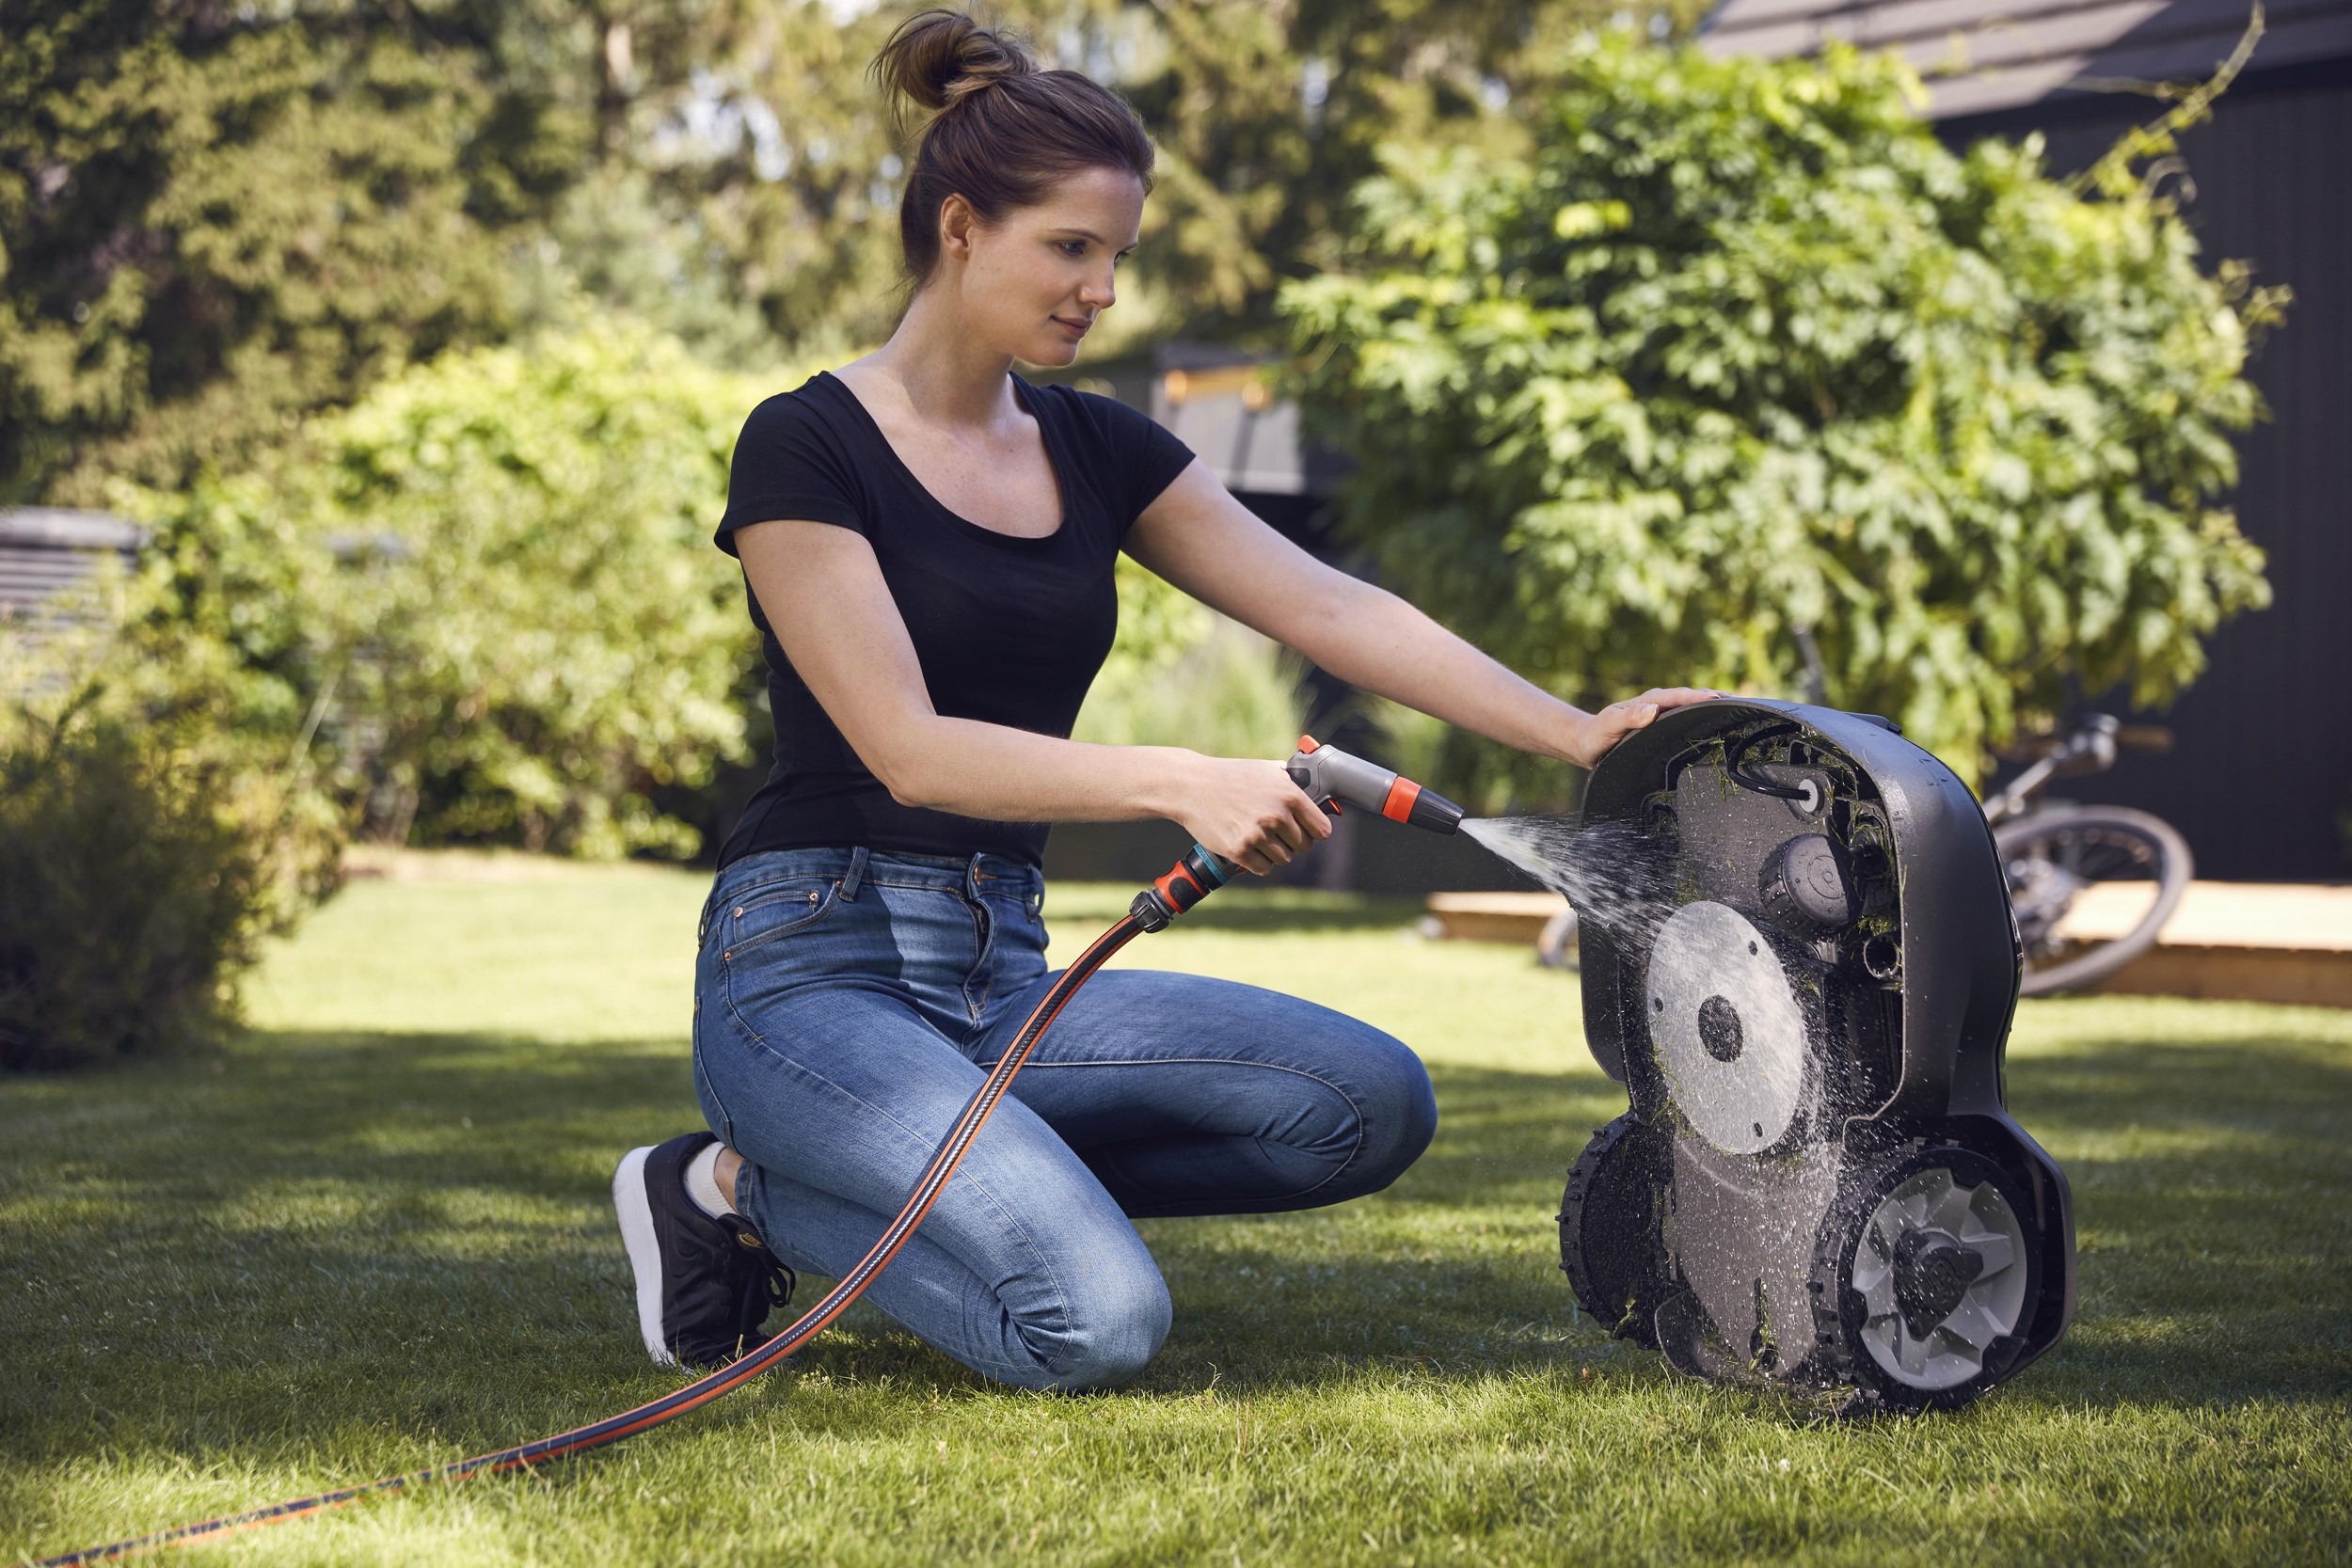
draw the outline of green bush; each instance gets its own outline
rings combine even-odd
[[[743,754],[742,680],[758,654],[743,612],[739,571],[708,542],[725,494],[728,454],[743,416],[767,388],[702,368],[671,338],[610,321],[593,334],[449,356],[383,384],[352,409],[313,421],[290,447],[255,469],[136,503],[160,534],[152,557],[163,622],[199,626],[280,720],[329,692],[320,767],[357,830],[399,843],[501,843],[590,856],[694,853],[697,832],[654,804],[657,794],[707,783],[719,761]]]
[[[111,563],[34,616],[0,619],[0,1068],[57,1068],[189,1048],[213,1040],[233,1019],[235,987],[264,934],[285,932],[336,884],[347,817],[314,764],[315,737],[332,690],[311,689],[317,662],[290,617],[255,616],[257,581],[285,587],[299,578],[302,556],[267,531],[215,541],[228,565],[206,593],[190,594],[161,546],[127,581]]]
[[[2278,304],[2231,267],[2201,275],[2189,229],[2115,166],[2095,196],[2045,178],[2037,142],[1947,151],[1909,106],[1917,84],[1899,63],[1836,49],[1818,61],[1717,60],[1614,35],[1577,45],[1534,120],[1537,150],[1521,160],[1392,150],[1387,174],[1362,186],[1352,266],[1285,288],[1311,425],[1356,457],[1342,526],[1385,575],[1443,621],[1562,695],[1590,703],[1683,680],[1783,696],[1803,687],[1802,628],[1819,641],[1833,704],[1888,714],[1966,773],[2020,722],[2058,708],[2071,684],[2162,703],[2201,670],[2203,638],[2227,615],[2267,601],[2259,555],[2217,499],[2237,476],[2229,436],[2260,412],[2243,371],[2249,334]],[[1454,760],[1490,794],[1557,795],[1563,773],[1455,743]]]
[[[718,760],[742,754],[741,672],[756,654],[742,610],[740,572],[708,540],[725,498],[728,458],[741,420],[762,389],[696,364],[672,339],[611,325],[597,335],[449,357],[389,384],[313,436],[328,491],[317,523],[336,539],[391,542],[397,556],[351,576],[354,702],[385,724],[379,768],[423,842],[504,842],[604,857],[644,849],[688,857],[697,848],[692,832],[652,808],[655,788],[706,780]]]
[[[235,978],[252,962],[258,937],[281,922],[287,906],[273,879],[280,824],[274,813],[250,811],[250,780],[223,749],[190,743],[169,717],[155,724],[92,686],[53,718],[20,703],[0,736],[0,1068],[46,1070],[179,1051],[210,1042],[233,1015]]]

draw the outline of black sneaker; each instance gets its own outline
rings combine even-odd
[[[768,1340],[760,1326],[771,1307],[787,1304],[796,1282],[793,1273],[771,1253],[749,1224],[735,1214],[714,1220],[693,1202],[683,1187],[683,1169],[715,1136],[703,1131],[629,1151],[615,1168],[613,1196],[621,1235],[634,1272],[639,1323],[644,1344],[657,1365],[709,1366],[730,1361]]]

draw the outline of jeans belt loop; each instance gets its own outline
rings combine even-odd
[[[846,901],[854,901],[862,885],[869,856],[869,848],[860,846],[853,848],[849,867],[841,882],[841,896]]]

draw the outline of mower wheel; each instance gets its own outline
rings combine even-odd
[[[1657,1213],[1655,1133],[1629,1112],[1601,1129],[1572,1165],[1559,1215],[1561,1262],[1581,1307],[1614,1335],[1651,1349],[1658,1348],[1654,1313],[1672,1284],[1661,1276],[1662,1249]]]
[[[1916,1146],[1876,1159],[1847,1174],[1819,1232],[1810,1286],[1817,1329],[1816,1361],[1824,1372],[1854,1385],[1866,1404],[1900,1412],[1956,1407],[1999,1383],[2026,1351],[2037,1298],[2042,1242],[2032,1210],[2013,1179],[1984,1155],[1960,1147]]]

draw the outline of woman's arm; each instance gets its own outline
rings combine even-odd
[[[1654,689],[1590,715],[1538,689],[1395,595],[1315,560],[1240,505],[1202,463],[1196,461],[1137,518],[1124,546],[1143,564],[1195,597],[1304,655],[1343,681],[1518,749],[1589,768],[1629,732],[1646,726],[1662,709],[1720,695],[1689,688]]]
[[[738,529],[734,537],[754,593],[791,663],[863,762],[900,803],[998,820],[1128,820],[1160,816],[1180,822],[1210,849],[1262,875],[1331,832],[1329,820],[1273,761],[1205,757],[1183,748],[1093,745],[985,722],[940,716],[933,707],[911,639],[868,542],[853,531],[814,521],[776,520]]]

